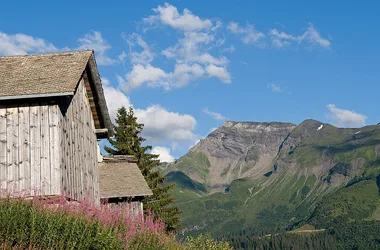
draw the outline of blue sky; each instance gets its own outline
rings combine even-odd
[[[115,1],[108,3],[101,1],[31,1],[18,4],[13,1],[1,1],[0,6],[0,55],[26,54],[81,49],[94,49],[111,115],[122,105],[133,106],[140,121],[146,125],[144,134],[163,160],[172,160],[182,155],[198,140],[204,137],[214,128],[221,126],[225,120],[244,121],[280,121],[298,123],[310,118],[330,123],[342,127],[355,127],[380,122],[380,83],[380,49],[380,36],[377,31],[380,23],[378,12],[380,4],[376,1],[357,2],[317,1],[305,3],[305,1],[184,1],[174,0],[169,2],[159,1]]]

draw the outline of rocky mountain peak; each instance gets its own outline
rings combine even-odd
[[[221,187],[230,183],[237,178],[249,177],[253,175],[260,175],[270,163],[277,153],[279,146],[283,141],[296,126],[292,123],[270,122],[241,122],[227,121],[224,125],[215,130],[190,150],[189,154],[178,160],[179,166],[183,166],[185,173],[195,180],[204,183],[208,183],[211,188],[215,187],[216,190]],[[185,166],[188,157],[197,158],[196,163],[192,162],[192,166]]]

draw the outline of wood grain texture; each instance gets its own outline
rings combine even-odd
[[[74,96],[68,103],[62,105],[65,112],[61,114],[62,116],[62,122],[60,130],[62,131],[63,141],[61,151],[65,152],[62,156],[61,176],[67,176],[61,183],[67,190],[67,194],[71,199],[78,200],[86,199],[97,204],[100,202],[99,191],[97,153],[97,141],[93,119],[89,102],[87,98],[83,78],[78,86]]]
[[[1,105],[0,110],[0,181],[1,189],[4,190],[7,188],[7,128],[6,107]]]
[[[60,135],[58,132],[58,112],[56,111],[58,106],[44,103],[34,103],[32,104],[27,104],[7,106],[0,107],[0,174],[1,188],[6,190],[15,194],[22,192],[28,195],[60,195],[60,190],[59,147]]]
[[[31,184],[30,179],[31,181],[31,173],[30,150],[30,130],[29,119],[30,115],[29,110],[29,106],[24,105],[19,107],[19,150],[20,178],[20,191],[24,191],[28,194],[30,194]]]

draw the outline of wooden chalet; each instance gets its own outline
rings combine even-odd
[[[24,190],[32,195],[55,196],[65,194],[68,198],[76,200],[88,199],[96,203],[100,202],[97,139],[108,137],[112,130],[111,123],[93,51],[80,51],[76,52],[53,53],[48,54],[0,57],[0,189],[11,191],[16,193]]]

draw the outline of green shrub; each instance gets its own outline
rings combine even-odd
[[[210,235],[203,235],[201,234],[195,238],[193,237],[187,237],[185,241],[185,249],[188,250],[232,250],[233,248],[226,242],[218,242],[213,239]]]

